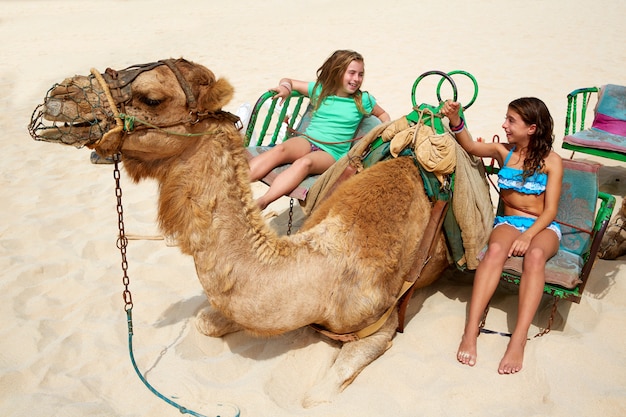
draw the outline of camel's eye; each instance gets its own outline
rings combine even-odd
[[[147,97],[144,96],[140,98],[140,101],[146,105],[151,107],[155,107],[161,104],[162,102],[162,100],[154,99]]]

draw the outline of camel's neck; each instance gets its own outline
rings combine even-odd
[[[259,253],[259,247],[264,245],[270,247],[279,239],[263,220],[253,200],[249,178],[249,167],[245,157],[240,134],[233,128],[228,126],[209,137],[188,139],[197,141],[179,157],[172,161],[168,171],[162,178],[161,182],[159,204],[159,221],[164,232],[175,236],[183,252],[194,255],[212,250],[224,254],[227,247],[238,248],[240,252],[235,255]]]

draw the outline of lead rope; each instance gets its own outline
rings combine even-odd
[[[184,407],[164,396],[153,387],[146,379],[139,370],[135,360],[132,342],[133,333],[132,312],[133,304],[132,299],[132,295],[129,289],[130,280],[128,276],[128,264],[126,256],[126,251],[128,240],[125,234],[123,215],[122,196],[122,192],[120,184],[120,171],[118,165],[120,158],[120,154],[113,155],[114,165],[115,192],[117,200],[118,226],[119,234],[117,241],[117,246],[120,250],[122,260],[121,265],[123,273],[122,281],[124,286],[123,296],[127,318],[128,334],[128,345],[131,362],[136,373],[140,379],[149,390],[158,397],[172,406],[178,409],[181,414],[189,414],[198,417],[206,417],[206,416]],[[235,413],[235,417],[239,417],[240,413],[239,408],[233,405],[227,405],[234,409]],[[218,403],[219,408],[226,405]]]

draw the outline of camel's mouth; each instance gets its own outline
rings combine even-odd
[[[92,85],[90,77],[76,77],[61,84],[55,84],[47,93],[43,104],[38,105],[33,112],[29,126],[29,131],[33,139],[40,141],[65,144],[79,148],[97,143],[115,124],[113,113],[109,110],[106,100],[101,100],[101,91],[97,91]]]

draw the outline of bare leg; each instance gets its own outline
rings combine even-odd
[[[287,169],[277,176],[266,193],[257,200],[258,206],[263,209],[272,202],[284,195],[288,194],[296,188],[308,175],[322,173],[334,163],[334,158],[329,154],[323,151],[316,151],[308,154],[303,157],[298,159]]]
[[[508,252],[512,242],[521,234],[518,230],[507,225],[502,225],[492,231],[489,241],[489,246],[486,254],[476,270],[473,286],[468,317],[460,345],[457,354],[457,361],[470,366],[475,366],[477,354],[477,338],[479,334],[479,326],[485,310],[499,282],[503,266],[508,256]]]
[[[500,363],[498,370],[499,374],[509,374],[518,372],[522,369],[523,357],[529,329],[542,297],[545,280],[545,265],[547,260],[555,254],[559,246],[558,238],[553,231],[546,229],[537,234],[531,242],[529,247],[524,256],[523,273],[520,283],[517,322],[506,351]]]
[[[295,137],[276,145],[267,151],[262,153],[249,161],[250,171],[250,178],[251,182],[257,181],[267,175],[273,169],[281,165],[293,162],[311,152],[311,146],[309,141],[301,137]]]

